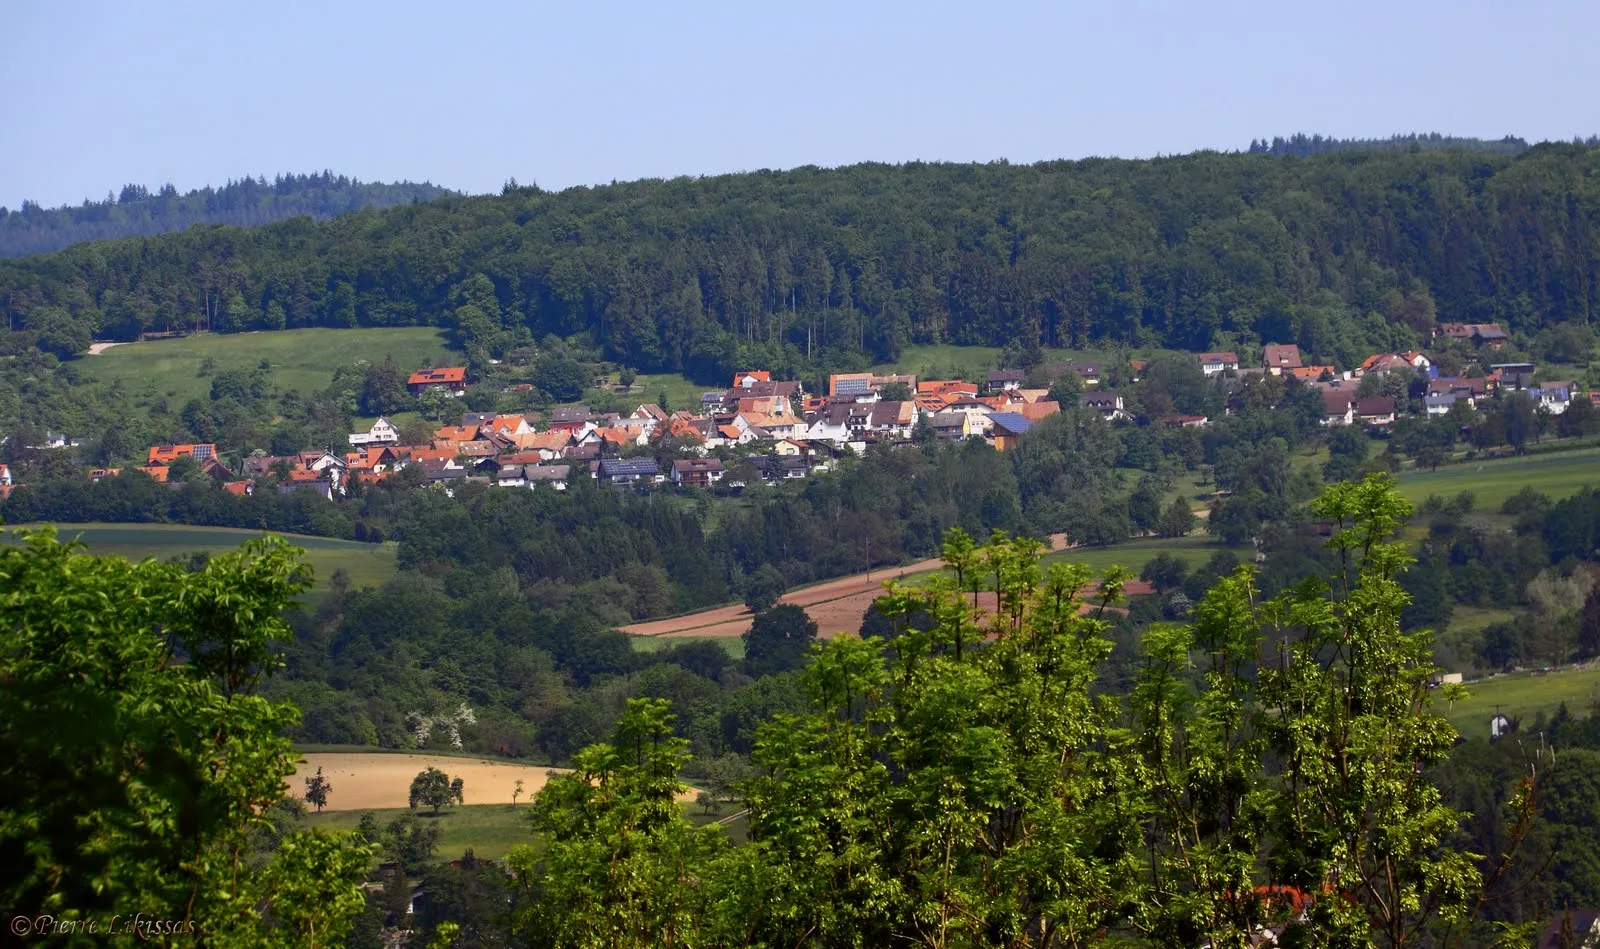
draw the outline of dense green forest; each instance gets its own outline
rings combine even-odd
[[[1600,302],[1600,147],[1544,143],[1515,156],[1449,149],[1344,151],[1301,159],[1262,154],[1198,154],[1144,161],[1098,159],[1034,164],[881,164],[633,182],[553,193],[508,186],[500,196],[450,198],[315,222],[303,218],[247,230],[222,227],[102,244],[0,264],[0,299],[11,325],[58,354],[80,352],[93,337],[130,339],[143,330],[203,326],[218,331],[304,326],[443,324],[455,328],[477,362],[539,339],[587,334],[610,360],[712,380],[737,363],[792,370],[804,365],[846,366],[887,359],[908,343],[1103,345],[1116,342],[1207,350],[1260,339],[1297,342],[1306,353],[1342,365],[1426,339],[1437,318],[1498,322],[1524,334],[1561,321],[1593,321]]]
[[[1509,135],[1497,140],[1452,136],[1435,133],[1396,134],[1387,138],[1344,139],[1299,133],[1286,138],[1279,136],[1270,139],[1252,140],[1248,150],[1249,154],[1266,154],[1304,158],[1326,153],[1345,151],[1403,150],[1413,151],[1445,149],[1516,156],[1532,147],[1525,139]],[[1593,138],[1578,143],[1590,145],[1600,144],[1600,140]]]
[[[197,223],[251,227],[304,215],[323,220],[364,207],[380,208],[434,199],[451,193],[433,184],[366,182],[325,171],[319,174],[278,176],[272,181],[247,175],[220,188],[206,187],[181,194],[170,183],[153,192],[141,185],[130,184],[101,201],[85,200],[81,205],[48,209],[26,200],[18,211],[0,207],[0,258],[53,252],[80,242],[151,236],[185,229]]]

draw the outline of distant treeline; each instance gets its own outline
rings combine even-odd
[[[181,230],[198,223],[253,227],[303,215],[323,220],[367,206],[380,208],[437,198],[451,193],[431,184],[366,182],[325,171],[319,174],[277,176],[273,181],[247,176],[218,188],[206,187],[180,195],[170,183],[153,192],[141,185],[130,184],[99,202],[85,200],[82,205],[48,209],[26,200],[18,212],[0,206],[0,258],[52,252],[85,241],[149,236]]]
[[[1170,158],[1010,164],[878,164],[635,182],[552,193],[509,185],[501,195],[451,198],[313,222],[302,218],[255,229],[207,228],[0,263],[0,302],[12,325],[49,352],[80,353],[93,337],[128,339],[144,330],[200,326],[222,331],[308,326],[440,324],[456,328],[476,363],[552,335],[592,337],[608,359],[643,369],[681,371],[707,383],[749,364],[789,373],[886,361],[913,343],[1089,347],[1125,344],[1199,350],[1278,340],[1342,365],[1426,340],[1437,319],[1501,322],[1514,332],[1600,318],[1600,147],[1542,143],[1514,156],[1454,149],[1347,151],[1300,160],[1269,155],[1201,153]]]
[[[1434,150],[1445,149],[1511,156],[1520,155],[1531,147],[1527,141],[1519,137],[1508,135],[1500,139],[1449,136],[1435,132],[1425,133],[1396,134],[1387,138],[1352,138],[1344,139],[1299,133],[1288,137],[1275,137],[1270,140],[1251,140],[1249,154],[1266,154],[1304,158],[1323,153],[1358,150]],[[1600,140],[1592,136],[1586,140],[1577,140],[1575,144],[1595,145]]]

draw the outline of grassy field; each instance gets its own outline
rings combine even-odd
[[[715,390],[719,387],[698,385],[680,374],[639,374],[634,381],[629,393],[613,392],[619,403],[630,410],[642,402],[660,403],[664,393],[667,411],[689,410],[698,413],[701,397],[704,393]],[[591,389],[586,394],[586,400],[592,402],[600,390]],[[612,382],[618,382],[618,374],[612,373],[609,377]],[[720,382],[723,387],[731,380]]]
[[[388,355],[407,373],[429,360],[435,365],[458,363],[462,355],[448,351],[443,333],[434,327],[334,329],[320,328],[234,334],[202,334],[176,339],[153,340],[120,345],[73,363],[85,378],[108,383],[120,378],[132,393],[152,388],[157,397],[166,397],[175,409],[189,400],[209,397],[211,378],[197,376],[203,359],[211,358],[218,370],[255,368],[264,358],[271,364],[274,384],[281,390],[318,391],[327,387],[337,366],[362,359],[380,363]]]
[[[1546,674],[1524,673],[1496,677],[1469,686],[1470,698],[1455,704],[1445,714],[1467,738],[1488,738],[1488,722],[1497,709],[1511,718],[1520,718],[1526,728],[1540,710],[1551,716],[1564,701],[1573,715],[1583,715],[1600,700],[1600,668],[1562,670]]]
[[[245,540],[260,536],[261,532],[243,529],[161,524],[86,524],[57,524],[60,539],[80,538],[93,553],[119,555],[135,560],[151,557],[161,559],[201,552],[216,554],[235,550]],[[283,536],[291,543],[306,550],[308,558],[314,568],[318,588],[324,588],[335,570],[344,570],[353,588],[382,585],[396,573],[396,549],[393,543],[373,544],[311,536],[288,534]],[[11,542],[10,534],[0,535],[0,541]]]
[[[1043,564],[1060,563],[1085,563],[1097,576],[1113,565],[1126,567],[1136,576],[1146,563],[1165,552],[1183,561],[1191,571],[1219,552],[1231,552],[1242,562],[1248,562],[1255,554],[1251,547],[1230,548],[1217,543],[1208,535],[1192,534],[1182,538],[1141,538],[1106,547],[1082,547],[1046,554],[1042,559]],[[908,583],[914,586],[926,582],[940,571],[936,570],[909,576]]]
[[[1431,495],[1450,497],[1464,491],[1471,491],[1475,496],[1477,510],[1487,512],[1497,511],[1506,499],[1527,487],[1558,499],[1572,495],[1585,486],[1600,485],[1600,449],[1583,449],[1572,451],[1486,461],[1451,464],[1434,471],[1406,471],[1396,476],[1401,494],[1414,502],[1421,502]]]
[[[1225,547],[1204,534],[1192,534],[1181,538],[1142,538],[1107,547],[1076,548],[1050,554],[1043,558],[1045,562],[1083,563],[1098,573],[1114,565],[1124,566],[1137,574],[1147,562],[1164,553],[1171,554],[1193,569],[1221,551],[1230,551],[1244,563],[1254,557],[1254,551],[1251,547],[1233,548]]]
[[[690,636],[670,638],[649,636],[630,636],[635,653],[654,653],[677,645],[703,641],[714,643],[724,649],[732,660],[741,660],[745,657],[742,637],[696,637]]]
[[[416,813],[425,820],[436,821],[442,832],[438,855],[440,860],[456,859],[467,849],[471,849],[476,857],[491,859],[501,858],[514,846],[533,843],[534,835],[527,821],[532,809],[525,802],[517,805],[467,805],[447,809],[434,818],[424,808],[414,812],[404,808],[371,810],[382,826],[402,814]],[[308,816],[311,826],[328,830],[346,831],[355,829],[363,811],[329,811]],[[743,805],[723,804],[708,815],[702,807],[685,803],[685,812],[695,824],[705,824],[739,812]],[[744,823],[742,818],[727,827],[730,834],[736,841],[743,841]]]

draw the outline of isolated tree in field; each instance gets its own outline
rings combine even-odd
[[[751,574],[746,578],[744,588],[744,602],[752,613],[762,613],[776,604],[784,592],[785,586],[782,575],[771,564],[763,563]]]
[[[451,799],[458,805],[464,804],[464,783],[462,777],[455,777],[450,781],[449,790]]]
[[[514,807],[524,791],[524,783],[523,779],[519,778],[515,781],[512,793]]]
[[[779,604],[757,615],[750,628],[743,636],[745,647],[745,667],[748,674],[758,677],[801,667],[805,663],[807,651],[816,639],[818,628],[801,607],[791,604]]]
[[[411,784],[409,794],[409,808],[416,809],[419,804],[430,806],[436,815],[442,807],[451,803],[455,796],[451,781],[446,773],[436,768],[430,767],[415,776]]]
[[[709,815],[715,812],[717,805],[717,801],[715,796],[709,791],[702,790],[697,793],[695,801],[696,805],[702,808],[704,814]]]
[[[321,767],[319,766],[315,775],[304,779],[305,787],[304,799],[320,813],[327,804],[328,797],[332,790],[331,783],[323,776]]]
[[[238,871],[261,815],[282,799],[297,756],[283,735],[299,718],[293,706],[253,694],[261,677],[277,669],[277,643],[292,637],[280,616],[311,583],[303,555],[278,539],[250,541],[237,553],[214,556],[196,573],[174,564],[91,556],[46,530],[21,532],[22,545],[0,545],[0,608],[6,631],[0,653],[0,785],[8,789],[0,811],[0,852],[8,855],[0,883],[0,901],[12,914],[82,920],[134,914],[193,925],[215,945],[337,945],[365,903],[360,886],[371,852],[350,834],[293,833],[279,839],[263,866],[245,875]]]
[[[1185,536],[1193,529],[1195,517],[1188,501],[1180,495],[1174,498],[1171,504],[1162,511],[1157,532],[1163,537],[1174,538]]]

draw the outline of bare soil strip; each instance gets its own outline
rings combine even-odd
[[[820,638],[829,638],[838,631],[857,631],[867,611],[881,593],[883,582],[939,569],[943,566],[941,558],[931,558],[910,564],[853,575],[792,591],[782,597],[780,602],[801,606],[818,625]],[[754,618],[746,606],[737,604],[702,611],[674,618],[642,622],[623,627],[621,631],[634,635],[674,638],[718,638],[743,636]],[[1050,550],[1057,551],[1068,549],[1064,533],[1050,536]]]

